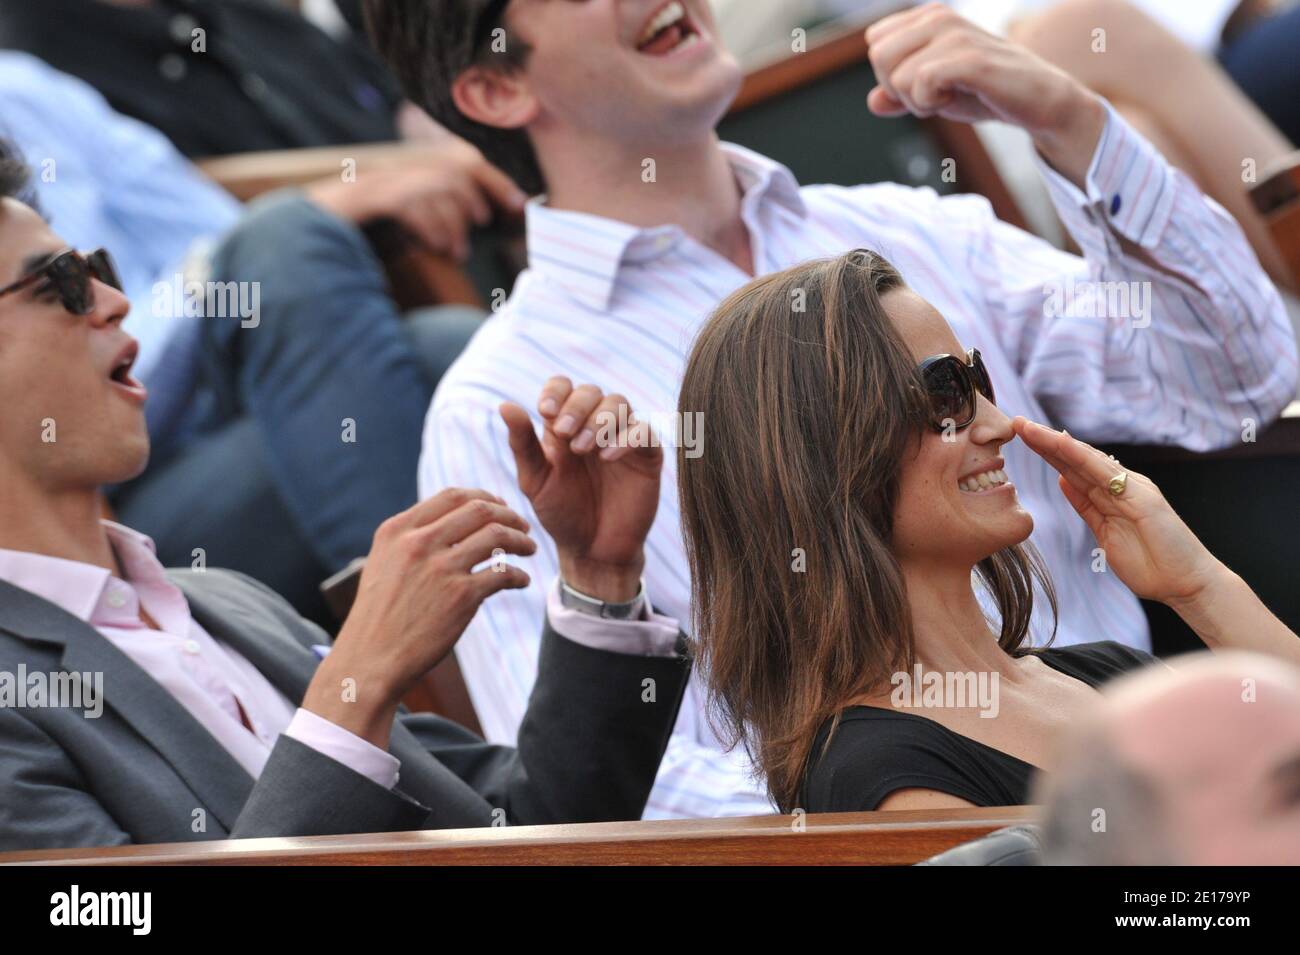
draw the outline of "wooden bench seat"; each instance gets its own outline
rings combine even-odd
[[[1003,827],[1032,821],[1034,807],[997,808],[804,815],[800,832],[792,815],[446,830],[360,835],[277,838],[0,853],[0,865],[769,865],[909,865]]]

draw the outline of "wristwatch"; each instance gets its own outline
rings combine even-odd
[[[560,582],[560,600],[563,607],[603,619],[620,620],[635,620],[641,618],[646,604],[644,581],[640,582],[636,596],[629,601],[618,603],[603,601],[583,593],[571,587],[561,577]]]

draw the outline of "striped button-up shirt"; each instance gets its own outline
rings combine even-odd
[[[1296,393],[1296,344],[1281,301],[1233,220],[1111,110],[1082,191],[1042,164],[1053,202],[1084,257],[1068,254],[995,218],[986,199],[889,184],[800,187],[786,168],[740,147],[724,146],[743,195],[741,207],[757,272],[767,273],[862,246],[892,261],[909,285],[944,315],[963,344],[981,350],[1004,411],[1054,423],[1094,441],[1164,443],[1205,450],[1238,442],[1244,428],[1269,422]],[[422,497],[450,485],[486,487],[540,527],[516,483],[514,464],[496,407],[507,399],[533,410],[545,379],[558,373],[624,394],[642,418],[673,413],[690,344],[712,308],[752,277],[672,224],[649,228],[554,208],[534,199],[527,211],[528,264],[508,300],[480,331],[437,389],[426,423],[419,481]],[[1058,646],[1107,638],[1148,650],[1149,634],[1140,604],[1094,552],[1097,542],[1061,495],[1052,469],[1015,440],[1001,450],[1024,505],[1036,518],[1032,538],[1050,569],[1059,599]],[[546,586],[558,571],[555,548],[544,538],[536,555],[520,563],[533,577],[530,589],[494,595],[480,610],[456,649],[473,701],[489,739],[513,742],[534,680]],[[737,753],[725,753],[709,727],[700,684],[692,684],[646,811],[647,818],[768,811],[764,790]],[[657,519],[647,541],[646,588],[657,611],[689,622],[690,586],[680,530],[674,455],[668,454]],[[1034,620],[1033,637],[1041,643],[1052,627],[1045,611]]]

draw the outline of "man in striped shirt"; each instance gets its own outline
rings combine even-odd
[[[962,121],[996,118],[1021,126],[1033,137],[1053,202],[1084,256],[1074,257],[996,219],[985,199],[892,185],[801,187],[784,166],[719,141],[713,128],[739,87],[740,70],[719,43],[706,0],[496,1],[368,0],[376,39],[411,96],[536,193],[527,211],[528,264],[512,294],[441,383],[427,419],[420,475],[422,495],[448,485],[488,487],[532,519],[519,491],[498,404],[510,400],[534,409],[544,381],[556,374],[624,395],[641,418],[673,412],[687,351],[704,318],[723,298],[755,276],[859,246],[878,251],[984,356],[1004,411],[1058,424],[1092,441],[1172,443],[1199,450],[1235,443],[1244,428],[1269,422],[1297,391],[1296,344],[1279,298],[1234,222],[1096,96],[1026,51],[973,27],[939,4],[917,8],[880,20],[866,34],[878,85],[867,104],[877,114],[941,115]],[[1106,568],[1092,536],[1061,496],[1049,466],[1014,442],[1002,454],[1036,525],[1033,538],[1054,576],[1060,604],[1058,644],[1111,638],[1144,649],[1150,642],[1140,604]],[[458,658],[488,738],[513,741],[534,679],[545,584],[557,571],[554,549],[544,542],[526,566],[535,584],[484,606],[458,646]],[[700,686],[692,686],[647,808],[647,818],[765,812],[769,804],[740,754],[723,752],[710,728]],[[658,515],[647,542],[645,563],[591,598],[616,603],[635,595],[640,577],[656,611],[689,622],[690,588],[680,534],[674,456],[668,455]],[[1052,620],[1035,620],[1035,639],[1047,639]]]

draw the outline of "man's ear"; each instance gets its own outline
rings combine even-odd
[[[540,104],[519,70],[509,72],[472,65],[458,76],[452,86],[452,96],[457,109],[466,117],[488,126],[505,129],[520,129],[532,122],[540,110]]]

